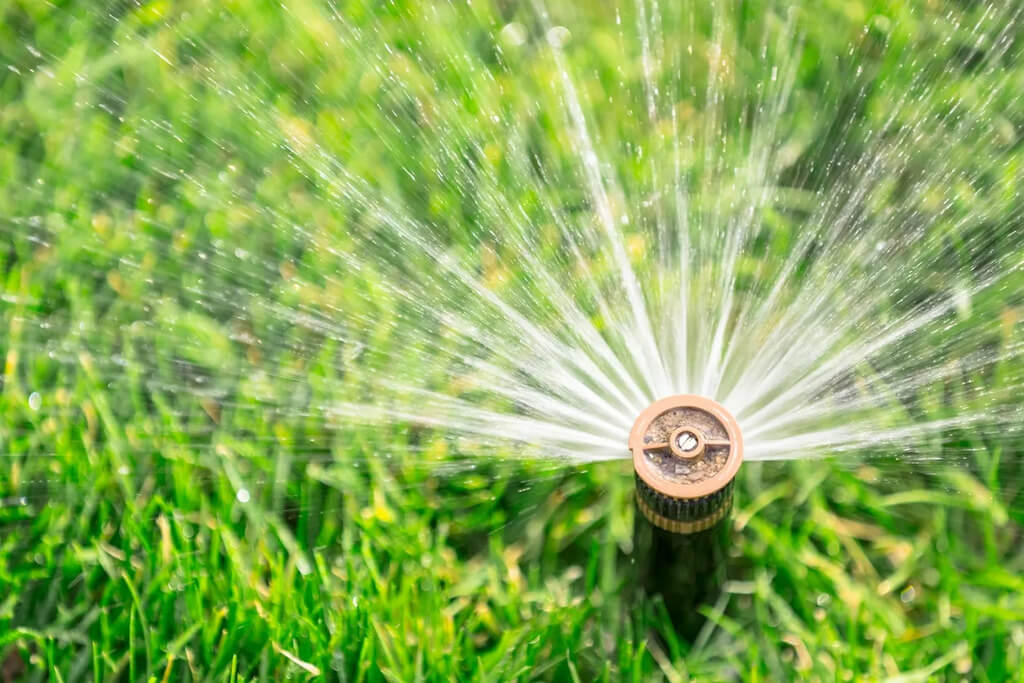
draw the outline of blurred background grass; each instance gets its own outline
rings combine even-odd
[[[539,34],[530,11],[501,2],[446,6],[394,3],[379,7],[258,2],[39,3],[1,0],[0,10],[0,261],[0,349],[4,355],[0,434],[0,680],[279,680],[285,677],[354,680],[745,678],[1023,680],[1024,606],[1020,445],[958,433],[935,445],[931,461],[748,463],[739,478],[732,580],[722,601],[707,610],[713,625],[696,645],[650,637],[664,625],[658,606],[636,604],[631,587],[632,474],[626,461],[581,467],[510,460],[405,424],[381,429],[335,425],[314,407],[367,394],[354,365],[421,372],[415,348],[397,354],[392,334],[404,311],[383,285],[404,266],[380,261],[381,273],[349,271],[338,257],[381,226],[295,160],[324,154],[343,161],[345,171],[401,202],[487,277],[515,279],[516,265],[487,250],[474,193],[433,177],[437,158],[490,132],[495,112],[529,142],[553,176],[546,191],[562,207],[584,207],[585,199],[572,177],[575,154],[560,118],[553,64],[532,42],[498,51],[501,29],[514,21]],[[925,106],[984,102],[993,73],[970,68],[985,4],[827,1],[791,10],[801,49],[795,93],[779,129],[792,161],[782,176],[793,202],[768,215],[775,239],[751,259],[772,262],[799,229],[809,193],[833,187],[821,163],[837,148],[855,159],[909,86],[904,56],[921,56],[921,71],[944,75]],[[565,53],[586,101],[600,104],[594,134],[625,186],[641,183],[646,168],[625,148],[657,140],[625,96],[608,103],[608,93],[642,78],[636,49],[602,3],[580,3],[551,10],[575,34]],[[992,253],[1020,254],[1006,221],[1016,221],[1024,113],[996,102],[986,105],[1003,146],[965,136],[957,146],[923,150],[903,173],[912,178],[937,155],[976,172],[977,183],[923,193],[922,213],[937,192],[976,226],[1006,237]],[[722,85],[737,108],[754,101],[746,87],[769,67],[756,58],[765,26],[778,30],[786,13],[769,2],[747,2],[726,9],[734,79]],[[1020,278],[971,305],[996,321],[993,346],[1020,343]],[[712,11],[687,6],[688,30],[663,37],[708,50]],[[925,390],[914,408],[926,420],[956,411],[946,386]],[[684,125],[701,130],[703,83],[682,80]],[[299,324],[297,315],[332,320],[340,310],[373,322],[352,330]],[[976,380],[995,390],[1010,386],[1020,367],[1002,367]],[[400,88],[367,67],[387,45]],[[517,176],[495,149],[483,162],[515,189]],[[460,139],[440,138],[431,117],[455,116]],[[336,41],[338,16],[359,37],[358,48]],[[999,70],[1024,86],[1024,66],[1008,57]],[[517,201],[528,210],[539,199],[524,187]],[[894,176],[888,199],[908,193]],[[682,88],[677,74],[664,73],[665,86]],[[935,262],[936,287],[949,266]]]

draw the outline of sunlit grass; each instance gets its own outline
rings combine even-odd
[[[275,145],[283,133],[295,145],[325,144],[357,174],[447,230],[453,244],[471,244],[472,201],[424,173],[437,150],[413,135],[404,148],[387,147],[373,137],[379,84],[357,67],[335,66],[342,51],[317,42],[333,29],[316,3],[295,3],[296,22],[269,3],[233,6],[251,32],[245,41],[230,32],[234,25],[200,3],[148,3],[110,18],[101,6],[0,3],[0,68],[0,120],[0,362],[0,681],[17,680],[434,680],[794,679],[1009,679],[1024,671],[1024,513],[1019,442],[991,443],[959,432],[910,461],[870,453],[863,464],[820,462],[747,464],[739,479],[730,583],[695,645],[673,639],[657,606],[637,603],[631,585],[632,475],[627,462],[574,467],[492,453],[479,459],[475,444],[404,424],[358,429],[332,423],[310,407],[367,392],[350,367],[379,361],[392,321],[404,312],[370,273],[346,273],[329,249],[346,250],[346,221],[368,220],[312,183]],[[937,46],[933,27],[899,4],[830,2],[807,12],[800,80],[790,124],[797,154],[835,133],[814,116],[818,100],[862,63],[876,79],[848,131],[851,155],[902,87],[876,39],[919,45],[939,64],[960,62],[955,42]],[[375,14],[354,4],[342,12],[382,43],[428,34],[432,49],[491,44],[488,18],[527,21],[515,11],[480,3],[464,34],[442,28],[412,3]],[[1013,189],[1020,180],[1019,113],[1007,111],[996,120],[1018,160],[970,187],[943,188],[969,213],[1016,221]],[[265,137],[237,125],[237,104],[226,101],[199,69],[171,68],[167,61],[189,57],[214,70],[216,82],[250,84]],[[343,310],[374,320],[353,345],[294,323],[284,312]],[[474,83],[475,93],[522,117],[548,94],[506,90],[497,64],[495,79]],[[972,304],[1004,321],[994,345],[1020,343],[1021,300],[996,293]],[[568,144],[543,106],[528,131],[555,160]],[[615,73],[599,41],[569,55],[580,72]],[[780,243],[799,228],[803,197],[797,187],[774,220]],[[642,126],[617,104],[595,126],[645,139]],[[920,396],[921,419],[946,416],[954,403],[940,386]],[[974,379],[995,390],[1010,388],[1022,369],[1002,366]],[[515,64],[543,81],[555,78],[545,60],[525,55]],[[613,26],[605,7],[581,6],[578,21]],[[967,166],[978,162],[971,140],[943,152]],[[952,80],[969,100],[985,90],[967,71]],[[857,56],[839,49],[867,22],[873,27]],[[515,263],[502,267],[480,254],[484,276],[514,278]],[[429,90],[430,80],[412,64],[395,63],[405,78]],[[308,244],[279,229],[286,223],[308,227]],[[579,201],[569,187],[552,189],[567,206]],[[625,178],[644,172],[624,157],[620,170]],[[769,244],[758,258],[770,259],[785,246]],[[159,134],[168,120],[180,143]]]

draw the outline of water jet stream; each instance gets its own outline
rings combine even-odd
[[[768,5],[751,32],[737,27],[731,3],[685,8],[641,1],[617,9],[615,29],[538,2],[520,15],[479,17],[468,8],[423,7],[432,33],[404,44],[393,37],[422,30],[418,17],[348,16],[332,3],[291,13],[281,31],[304,49],[279,69],[283,85],[239,72],[217,45],[192,38],[189,16],[170,14],[157,22],[172,37],[158,47],[142,33],[123,36],[89,61],[38,49],[34,74],[17,76],[36,99],[79,98],[81,112],[107,124],[101,136],[119,156],[71,203],[60,200],[59,180],[81,174],[73,147],[24,189],[35,214],[6,218],[1,226],[21,258],[56,245],[79,244],[83,259],[71,277],[98,283],[118,324],[110,325],[55,301],[80,295],[59,289],[4,293],[25,352],[69,373],[114,387],[141,380],[147,397],[110,407],[110,416],[131,414],[156,396],[184,415],[193,401],[211,415],[259,416],[268,410],[336,432],[403,422],[429,427],[440,438],[470,436],[483,454],[526,454],[586,461],[626,458],[626,436],[637,414],[657,399],[690,392],[710,397],[730,410],[744,429],[748,461],[862,453],[934,454],[942,436],[966,429],[989,440],[1012,436],[1021,412],[1022,207],[1013,146],[1017,133],[1004,114],[1020,107],[1021,94],[1002,64],[1020,59],[1021,8],[992,2],[957,16],[914,10],[942,39],[929,50],[892,41],[880,18],[870,20],[811,88],[807,65],[808,25],[805,9]],[[162,97],[195,100],[201,92],[221,98],[223,122],[165,118],[146,104]],[[946,21],[986,50],[970,70],[971,96],[951,101],[942,95],[966,70]],[[445,29],[457,19],[490,37],[482,48]],[[871,80],[880,60],[892,60],[899,85]],[[342,112],[336,120],[306,116],[310,105],[327,102]],[[253,59],[272,53],[273,36],[250,36]],[[886,112],[865,111],[877,89],[897,103]],[[159,86],[152,98],[136,96],[132,78]],[[178,209],[185,205],[206,217],[198,228]],[[700,39],[679,45],[667,37],[683,31]],[[591,52],[592,37],[607,42],[607,55]],[[944,154],[968,142],[973,156]],[[382,159],[397,173],[386,178],[376,172]]]

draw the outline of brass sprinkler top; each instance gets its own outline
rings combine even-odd
[[[720,404],[710,399],[695,395],[675,395],[656,401],[641,413],[634,424],[629,437],[629,447],[633,454],[634,469],[639,477],[658,493],[675,499],[695,499],[711,495],[729,484],[735,476],[742,461],[743,447],[742,436],[735,418]]]

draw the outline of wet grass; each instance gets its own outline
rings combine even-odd
[[[739,479],[729,584],[696,644],[653,635],[667,630],[659,605],[636,602],[631,584],[632,480],[628,462],[575,467],[480,453],[480,446],[407,425],[356,429],[331,422],[315,407],[366,393],[351,365],[379,363],[393,321],[406,314],[368,274],[347,272],[327,248],[350,249],[349,232],[373,223],[313,181],[280,150],[281,135],[350,160],[353,172],[405,200],[409,211],[433,218],[454,244],[474,250],[472,199],[430,179],[431,137],[413,135],[401,149],[377,143],[380,95],[367,75],[315,40],[331,27],[314,3],[298,3],[290,21],[271,3],[235,7],[250,34],[202,3],[119,5],[113,19],[98,6],[55,7],[0,1],[0,66],[11,66],[0,77],[0,359],[0,681],[219,680],[618,680],[623,679],[1024,680],[1024,580],[1022,443],[956,433],[911,460],[864,453],[864,460],[746,464]],[[933,23],[895,3],[824,3],[799,21],[807,50],[790,123],[801,146],[791,174],[794,186],[840,129],[851,151],[899,93],[901,72],[874,40],[919,46],[935,63],[961,65],[971,34],[939,46]],[[399,44],[422,32],[436,48],[472,46],[488,64],[488,29],[518,18],[515,10],[480,3],[465,31],[442,30],[409,5],[373,14],[353,3],[343,9],[352,22],[376,29],[370,39]],[[1009,126],[1010,164],[988,169],[971,139],[941,153],[985,169],[973,187],[942,188],[990,226],[1012,220],[1020,167],[1020,113],[993,108],[995,126]],[[876,80],[845,123],[816,120],[814,104],[863,64]],[[555,95],[507,89],[492,55],[497,80],[478,83],[469,97],[491,98],[514,112],[557,110]],[[975,310],[1005,322],[992,346],[1020,343],[1024,303],[1003,292],[972,302]],[[377,320],[345,340],[282,314],[294,310],[329,317],[339,309]],[[799,186],[793,204],[770,217],[776,239],[758,258],[771,260],[800,223]],[[960,404],[951,387],[937,387],[908,408],[925,419],[947,416]],[[248,120],[204,78],[203,65],[216,69],[217,82],[252,84],[239,100],[265,105]],[[552,166],[564,152],[556,124],[539,117],[528,132]],[[595,38],[592,49],[569,53],[575,67],[618,79]],[[1022,368],[1003,365],[971,379],[995,391],[1012,387]],[[643,140],[643,127],[611,105],[599,125]],[[970,99],[984,94],[985,75],[967,71],[944,82]],[[555,79],[544,59],[514,63],[540,84]],[[463,110],[466,138],[488,125],[471,100]],[[841,49],[874,14],[872,33],[853,57]],[[610,23],[602,8],[581,7],[575,20],[589,26]],[[456,87],[459,75],[437,71],[440,88]],[[572,207],[581,201],[566,184],[558,201]],[[411,64],[399,63],[406,80],[422,77]],[[398,363],[420,363],[413,350]],[[753,16],[769,7],[747,2]]]

